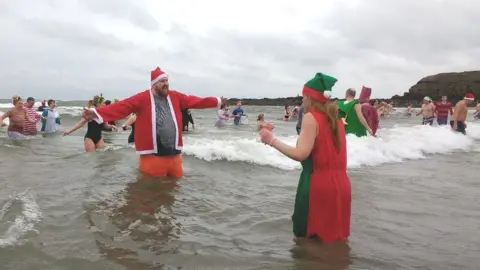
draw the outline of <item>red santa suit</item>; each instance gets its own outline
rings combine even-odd
[[[94,120],[100,123],[123,119],[133,113],[136,113],[135,132],[135,145],[136,151],[140,156],[140,170],[148,174],[158,176],[164,176],[169,175],[179,177],[183,176],[181,157],[180,153],[183,147],[182,132],[182,109],[200,109],[220,107],[221,103],[221,99],[216,97],[210,97],[202,98],[195,96],[184,94],[174,90],[169,90],[166,97],[174,123],[175,131],[175,146],[176,154],[168,155],[159,154],[159,149],[157,137],[157,129],[156,122],[157,115],[154,95],[150,88],[133,96],[110,105],[97,108],[90,108],[98,116]],[[160,80],[169,76],[158,67],[151,72],[151,84],[152,86]]]

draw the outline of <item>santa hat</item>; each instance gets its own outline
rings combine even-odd
[[[152,86],[159,81],[164,78],[167,78],[168,76],[168,74],[163,71],[158,67],[151,71],[151,86]]]
[[[465,94],[464,98],[465,100],[469,100],[473,101],[474,99],[474,95],[472,93],[468,93],[466,94]]]
[[[303,95],[307,95],[313,98],[322,102],[326,102],[331,96],[331,91],[333,87],[337,81],[337,79],[328,75],[320,73],[317,73],[314,78],[305,83],[302,93]]]
[[[368,102],[370,99],[371,94],[372,90],[373,89],[363,86],[359,97],[359,101],[363,103],[364,102]]]

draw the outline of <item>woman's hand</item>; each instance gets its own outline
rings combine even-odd
[[[270,130],[266,129],[267,128],[262,128],[259,133],[262,143],[269,145],[272,145],[273,143],[276,139]]]
[[[64,131],[63,136],[66,136],[71,134],[72,132],[73,131],[69,129],[69,130]]]

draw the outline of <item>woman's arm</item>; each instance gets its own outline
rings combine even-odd
[[[291,146],[280,141],[281,140],[275,139],[269,144],[283,154],[292,159],[298,161],[302,161],[308,158],[313,148],[318,132],[318,125],[314,117],[311,113],[307,113],[304,117],[302,123],[301,130],[298,141],[296,146]]]
[[[136,116],[137,117],[135,113],[133,116],[132,114],[122,126],[122,128],[125,127],[131,126],[136,120]],[[125,131],[126,128],[124,128]]]
[[[64,136],[68,135],[72,133],[77,130],[83,126],[84,126],[87,121],[86,119],[82,118],[80,121],[75,124],[75,126],[70,129],[65,131],[64,134]]]
[[[102,123],[104,124],[104,128],[108,130],[118,131],[118,128],[114,125],[112,125],[106,122]]]

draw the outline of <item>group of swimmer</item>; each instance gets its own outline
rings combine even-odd
[[[296,195],[292,219],[293,223],[293,232],[297,240],[308,239],[316,239],[323,243],[330,243],[336,241],[347,241],[350,234],[351,201],[352,195],[350,182],[347,172],[347,153],[346,134],[353,134],[360,137],[370,135],[375,136],[379,122],[379,116],[389,110],[388,104],[376,107],[370,100],[372,89],[364,86],[357,100],[355,89],[347,89],[344,101],[335,101],[331,99],[333,88],[338,79],[323,73],[316,73],[314,77],[303,85],[302,102],[297,111],[297,124],[298,140],[296,145],[287,145],[273,134],[274,125],[266,121],[262,113],[257,118],[257,125],[261,142],[271,147],[291,159],[301,162],[302,168]],[[187,109],[197,109],[218,108],[216,126],[223,126],[228,119],[233,119],[235,124],[239,125],[244,114],[241,102],[237,102],[236,106],[232,113],[228,114],[227,99],[223,97],[199,97],[185,94],[169,88],[169,75],[157,67],[151,71],[150,88],[140,92],[126,99],[115,102],[105,101],[102,95],[95,96],[82,111],[82,119],[73,127],[64,131],[64,135],[68,135],[88,123],[87,133],[84,139],[86,151],[92,151],[103,146],[102,131],[118,131],[115,121],[128,118],[121,128],[125,130],[131,129],[132,141],[139,156],[139,171],[150,176],[183,178],[182,146],[185,124],[191,123]],[[20,97],[16,96],[12,100],[14,107],[0,117],[0,125],[7,116],[10,120],[8,131],[9,138],[23,137],[27,131],[25,125],[45,121],[45,131],[57,130],[60,117],[55,110],[55,100],[48,100],[48,108],[44,108],[41,116],[32,109],[33,103],[29,99],[25,105]],[[466,94],[463,100],[457,103],[453,112],[452,126],[454,130],[464,133],[467,106],[474,100],[473,94]],[[428,100],[424,104],[420,113],[424,115],[424,122],[430,123],[427,112],[431,112],[432,108]]]
[[[475,98],[473,94],[467,93],[462,100],[456,103],[454,107],[451,102],[448,101],[448,97],[446,95],[442,96],[440,101],[435,102],[428,96],[424,97],[420,111],[415,115],[422,115],[422,125],[432,125],[436,117],[437,123],[440,126],[448,124],[448,120],[450,115],[450,123],[449,123],[453,130],[465,134],[467,126],[466,121],[468,114],[468,106],[472,104]],[[479,119],[480,102],[477,102],[476,111],[474,114],[474,119]],[[410,105],[407,111],[407,116],[410,116],[413,112]]]

